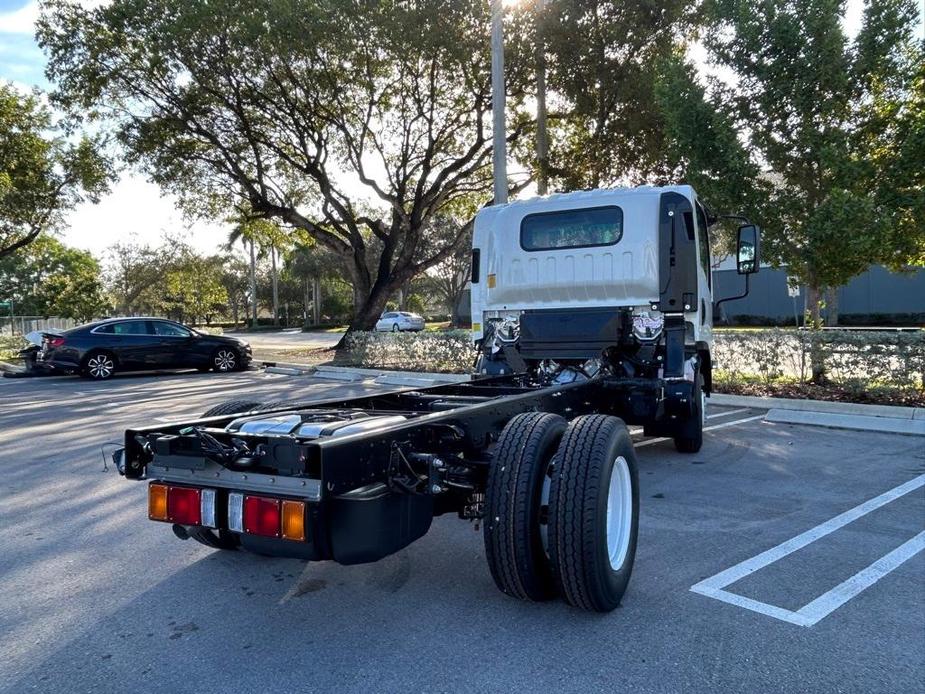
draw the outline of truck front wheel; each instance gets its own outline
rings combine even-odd
[[[548,515],[546,500],[550,486],[551,463],[566,427],[566,421],[561,416],[547,413],[523,413],[512,418],[501,433],[490,467],[486,492],[486,515],[483,533],[487,559],[493,579],[501,591],[519,599],[537,601],[552,599],[556,594],[556,586],[547,555],[545,526]]]
[[[638,478],[636,457],[628,429],[620,418],[603,415],[587,415],[572,420],[558,449],[550,494],[549,550],[552,568],[562,595],[572,605],[589,611],[608,612],[618,607],[630,578],[635,556],[638,527]]]
[[[703,431],[705,420],[705,394],[703,386],[703,377],[699,370],[696,374],[692,390],[693,412],[691,417],[681,423],[674,438],[676,450],[685,453],[696,453],[701,449],[703,440]]]

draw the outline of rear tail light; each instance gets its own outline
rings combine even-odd
[[[153,483],[149,485],[149,501],[148,505],[149,515],[150,520],[168,521],[167,500],[167,493],[168,489],[165,485],[155,484]]]
[[[284,500],[282,503],[282,537],[289,540],[304,541],[306,539],[305,530],[305,502]]]
[[[269,537],[280,537],[281,514],[280,509],[280,500],[271,498],[252,496],[246,496],[244,500],[243,521],[245,532],[251,534]]]
[[[150,519],[184,525],[192,525],[216,528],[220,526],[218,512],[227,510],[227,528],[234,532],[303,542],[307,540],[306,512],[308,506],[304,501],[286,500],[269,497],[247,495],[240,492],[230,492],[227,496],[227,505],[219,503],[219,489],[183,487],[154,482],[149,485],[148,511]]]
[[[52,337],[46,339],[46,343],[48,347],[56,348],[62,346],[65,342],[65,337]]]
[[[228,502],[228,526],[229,530],[240,533],[244,533],[243,516],[243,511],[244,495],[240,493],[229,493]]]
[[[216,516],[216,492],[212,489],[202,489],[200,497],[200,509],[201,525],[214,528],[217,527]]]
[[[182,525],[201,525],[201,503],[200,490],[196,489],[179,487],[169,487],[167,499],[168,520]]]

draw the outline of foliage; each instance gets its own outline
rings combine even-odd
[[[821,356],[829,379],[834,383],[860,390],[876,386],[888,386],[904,389],[925,389],[925,331],[903,332],[834,330],[813,331],[773,330],[717,331],[713,363],[717,382],[734,382],[755,378],[766,384],[788,379],[806,383],[811,379],[811,354],[816,351]]]
[[[490,78],[488,5],[482,0],[448,0],[270,3],[255,0],[190,3],[185,0],[119,0],[91,9],[70,0],[50,0],[38,26],[39,41],[49,54],[48,74],[57,84],[54,100],[74,115],[102,116],[114,124],[131,160],[141,165],[156,182],[182,196],[188,208],[207,215],[243,202],[255,214],[306,232],[318,243],[342,258],[358,297],[354,327],[370,327],[391,295],[404,283],[452,254],[457,238],[436,246],[426,242],[427,221],[436,214],[486,200],[490,193]],[[340,183],[347,177],[360,183],[378,202],[369,210]],[[524,130],[516,115],[522,88],[511,82],[514,140]],[[381,247],[371,263],[367,254],[371,238]],[[520,74],[511,60],[512,75]]]
[[[398,333],[362,332],[357,331],[346,335],[344,350],[338,356],[338,363],[362,367],[434,372],[466,373],[471,370],[476,355],[470,333],[465,331]]]
[[[925,250],[925,231],[919,222],[925,213],[921,167],[925,154],[921,104],[922,45],[914,38],[915,3],[910,0],[871,0],[866,4],[861,31],[853,43],[846,38],[840,21],[845,5],[837,0],[712,0],[705,5],[709,24],[705,42],[715,63],[734,72],[737,80],[716,96],[732,105],[739,132],[754,160],[761,162],[769,190],[766,213],[759,216],[765,229],[765,257],[774,264],[784,264],[810,288],[810,306],[816,314],[820,289],[839,286],[877,261],[901,266]]]
[[[103,289],[99,264],[90,253],[66,246],[53,237],[41,235],[37,240],[14,253],[0,258],[0,297],[13,299],[17,312],[22,315],[58,316],[84,322],[108,313],[109,306],[103,295]]]
[[[26,347],[28,343],[21,336],[6,336],[0,335],[0,360],[5,361],[16,359],[20,350]]]
[[[96,201],[108,188],[112,175],[110,165],[100,154],[101,141],[86,136],[74,142],[58,134],[49,112],[37,92],[26,95],[20,93],[12,84],[0,82],[0,258],[9,255],[38,238],[41,233],[59,228],[63,222],[63,213],[85,199]]]
[[[552,185],[566,190],[659,180],[669,176],[664,155],[665,132],[654,89],[660,59],[674,50],[675,43],[693,17],[692,11],[696,3],[689,0],[669,0],[657,3],[623,2],[601,2],[597,0],[550,0],[540,26],[548,57],[548,85],[553,96],[550,114],[550,172]],[[529,160],[529,154],[521,152],[521,156]]]

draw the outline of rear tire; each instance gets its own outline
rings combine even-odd
[[[573,420],[566,431],[557,452],[550,496],[549,546],[551,563],[560,590],[567,603],[589,611],[608,612],[618,607],[630,579],[635,555],[638,529],[638,478],[636,458],[630,435],[624,422],[618,418],[604,415],[586,415]]]
[[[115,358],[111,353],[102,351],[92,353],[87,357],[81,370],[81,375],[92,380],[106,380],[112,377],[116,369],[116,363]]]
[[[392,328],[392,332],[400,332],[400,328],[398,324],[393,324]]]
[[[245,413],[258,409],[262,403],[246,400],[232,400],[214,406],[203,413],[202,417],[209,417],[223,415]]]
[[[676,450],[683,453],[696,453],[701,449],[703,441],[703,431],[705,420],[705,398],[702,375],[698,371],[692,388],[693,414],[690,418],[680,424],[678,431],[674,438]]]
[[[512,418],[501,433],[489,472],[486,494],[486,516],[483,534],[487,559],[493,579],[501,591],[516,598],[535,601],[548,600],[556,596],[556,584],[546,552],[542,527],[548,516],[548,508],[544,507],[543,491],[548,489],[548,475],[550,464],[566,426],[566,421],[558,415],[545,413],[523,413]]]

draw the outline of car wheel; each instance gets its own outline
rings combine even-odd
[[[703,430],[705,422],[705,393],[703,387],[703,376],[697,371],[692,391],[693,413],[690,418],[681,423],[674,439],[676,450],[683,453],[696,453],[701,449],[703,441]]]
[[[561,416],[549,413],[523,413],[512,418],[501,432],[489,472],[485,498],[486,514],[484,533],[486,556],[493,579],[501,591],[519,599],[537,601],[552,599],[557,591],[547,552],[548,542],[547,526],[549,495],[553,458],[566,427],[566,421]]]
[[[398,324],[397,323],[392,325],[392,332],[400,332],[400,328]]]
[[[230,372],[239,369],[239,357],[235,350],[231,348],[219,348],[213,355],[212,361],[214,370],[218,372]]]
[[[619,418],[603,415],[588,415],[575,418],[567,429],[555,457],[556,462],[550,492],[549,521],[549,543],[550,559],[556,579],[565,600],[572,605],[589,611],[608,612],[618,607],[631,575],[636,549],[638,526],[638,477],[635,452],[627,427]]]
[[[104,352],[97,352],[90,355],[86,361],[82,373],[85,376],[94,380],[105,380],[111,377],[115,372],[115,360],[112,354]]]
[[[231,400],[216,405],[210,408],[203,413],[202,417],[210,417],[222,415],[235,414],[250,412],[256,410],[262,406],[262,403],[248,400]]]

